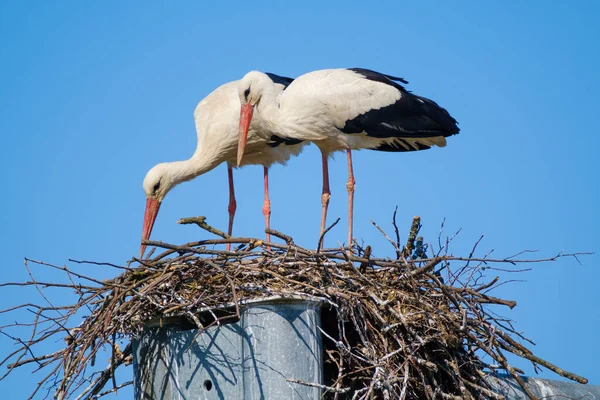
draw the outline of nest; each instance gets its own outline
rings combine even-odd
[[[321,298],[336,323],[322,329],[327,375],[324,383],[294,381],[299,384],[321,387],[326,398],[341,399],[504,398],[492,390],[485,376],[497,372],[510,374],[530,397],[534,398],[520,377],[521,371],[509,365],[505,354],[511,353],[581,383],[588,381],[535,356],[523,343],[532,343],[514,329],[509,319],[497,316],[489,306],[514,307],[517,303],[492,296],[489,292],[501,283],[498,278],[486,281],[483,271],[492,264],[547,261],[578,254],[560,254],[544,260],[491,259],[452,256],[443,245],[437,253],[427,256],[422,238],[417,237],[420,224],[416,216],[405,245],[401,246],[395,222],[396,241],[381,231],[393,246],[396,258],[375,258],[369,246],[356,245],[351,256],[345,248],[323,249],[323,234],[315,251],[296,245],[290,237],[275,231],[268,232],[281,239],[283,244],[248,238],[230,238],[206,224],[203,218],[185,219],[182,223],[193,223],[222,238],[177,245],[155,242],[147,244],[165,250],[154,257],[130,261],[125,267],[102,263],[119,269],[121,273],[113,280],[99,281],[66,267],[37,263],[57,270],[69,278],[66,283],[40,283],[33,280],[2,285],[36,286],[42,294],[49,288],[74,291],[78,299],[71,306],[57,306],[24,304],[1,313],[27,308],[34,312],[35,321],[16,325],[33,327],[31,334],[24,337],[10,336],[6,325],[1,331],[16,342],[18,349],[2,361],[9,369],[2,380],[16,368],[29,364],[49,370],[30,397],[45,393],[46,397],[89,399],[112,393],[131,382],[118,383],[114,371],[132,362],[130,338],[141,330],[146,322],[157,317],[184,316],[200,330],[239,319],[244,302],[274,296],[309,296]],[[64,338],[64,347],[47,354],[37,356],[36,346],[57,339]],[[97,353],[107,347],[111,352],[106,368],[94,368]],[[209,319],[198,317],[201,313],[225,305],[231,306]],[[73,321],[83,313],[84,321],[73,327]],[[224,244],[233,246],[232,250],[222,250]]]

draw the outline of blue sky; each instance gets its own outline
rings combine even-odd
[[[410,154],[391,154],[363,151],[354,156],[356,181],[355,236],[372,244],[378,255],[391,254],[391,248],[368,221],[375,220],[389,230],[393,209],[397,204],[399,222],[406,232],[413,215],[422,216],[425,241],[436,242],[441,222],[446,217],[445,235],[463,229],[450,251],[465,255],[480,235],[485,234],[480,255],[492,249],[500,258],[527,249],[538,249],[540,258],[562,251],[598,251],[600,177],[595,154],[600,143],[597,121],[600,61],[599,3],[591,1],[569,2],[398,2],[233,2],[36,2],[0,2],[0,128],[3,146],[0,226],[2,230],[3,281],[28,279],[22,263],[25,256],[63,265],[70,258],[122,263],[138,252],[144,205],[142,178],[155,163],[188,158],[194,152],[196,139],[192,114],[197,102],[222,83],[241,78],[248,70],[259,69],[293,77],[315,69],[359,66],[407,78],[411,91],[438,101],[460,122],[461,134],[448,140],[448,147]],[[564,368],[588,377],[592,384],[599,384],[597,333],[600,326],[595,268],[599,256],[582,257],[583,266],[570,259],[535,265],[533,271],[506,277],[524,281],[503,286],[496,294],[519,302],[515,309],[502,314],[515,320],[516,326],[537,343],[533,352]],[[318,239],[321,186],[319,152],[311,147],[285,167],[276,166],[271,172],[272,227],[294,236],[298,243],[314,248]],[[173,190],[164,201],[152,238],[179,243],[205,236],[195,229],[174,224],[180,216],[205,215],[213,226],[227,228],[227,185],[225,165]],[[235,173],[239,207],[234,232],[245,236],[262,234],[262,168],[248,167]],[[329,245],[346,239],[346,162],[341,153],[331,165],[332,196],[329,216],[345,218],[329,235]],[[0,383],[0,390],[11,398],[23,398],[39,378],[23,371]],[[0,308],[31,300],[29,291],[1,289]],[[85,272],[107,278],[115,271],[86,267]],[[0,351],[5,355],[12,344],[0,337]],[[524,362],[515,363],[531,375],[534,371]],[[38,279],[53,277],[38,269]],[[118,398],[131,398],[131,392],[122,391]],[[540,377],[557,378],[545,370]]]

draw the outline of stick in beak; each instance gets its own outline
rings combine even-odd
[[[245,146],[247,141],[248,133],[253,113],[253,106],[250,104],[242,104],[241,109],[240,116],[239,129],[238,146],[237,161],[237,165],[240,166],[243,157]]]
[[[140,259],[142,258],[146,248],[146,245],[142,243],[149,239],[157,215],[161,204],[159,200],[151,198],[147,198],[143,227],[142,236],[142,242],[140,250]]]

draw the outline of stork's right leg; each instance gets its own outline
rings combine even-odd
[[[326,221],[329,201],[331,196],[329,184],[328,165],[328,159],[329,153],[321,151],[322,155],[323,184],[322,195],[322,209],[321,228],[320,233],[322,234],[324,232],[326,225]]]
[[[264,166],[264,197],[263,210],[263,214],[265,218],[265,223],[266,229],[270,229],[271,202],[270,201],[269,195],[268,172],[269,171],[268,167]],[[266,241],[269,242],[271,241],[271,237],[268,232],[266,235]],[[270,246],[266,248],[270,251]]]
[[[353,208],[354,200],[355,180],[353,172],[353,167],[352,160],[351,149],[347,149],[348,171],[348,183],[347,181],[348,200],[348,255],[352,255],[353,233]]]
[[[229,203],[228,208],[229,216],[228,235],[231,236],[232,234],[232,230],[235,212],[237,207],[236,202],[234,188],[232,167],[228,164],[228,170],[229,192]],[[230,251],[231,245],[229,242],[227,245],[227,251]]]

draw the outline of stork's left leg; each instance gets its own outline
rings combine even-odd
[[[265,223],[266,229],[270,229],[271,203],[269,197],[268,174],[268,167],[264,167],[264,197],[263,212],[265,219]],[[266,233],[266,238],[267,242],[271,241],[270,233]]]
[[[235,212],[237,207],[236,202],[234,188],[232,167],[228,164],[228,171],[229,193],[229,200],[228,211],[229,215],[228,234],[230,237],[232,234],[232,230]],[[229,252],[232,244],[228,243],[226,248]]]
[[[348,240],[349,254],[353,253],[352,252],[353,234],[353,206],[354,200],[355,180],[353,172],[352,158],[351,149],[347,149],[348,169],[348,180],[347,184],[348,196]]]
[[[321,203],[322,201],[322,213],[320,235],[325,231],[328,207],[331,195],[329,184],[328,165],[328,161],[329,153],[321,150],[322,160],[322,165],[323,181]]]

